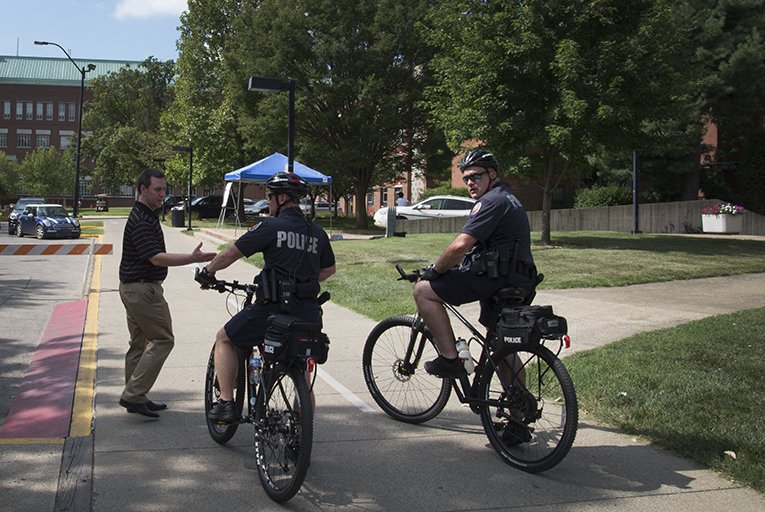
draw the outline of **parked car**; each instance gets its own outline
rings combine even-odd
[[[29,204],[18,217],[16,223],[16,234],[20,237],[27,235],[34,235],[39,239],[50,238],[79,238],[81,233],[79,221],[68,213],[61,204],[47,204]]]
[[[314,204],[316,212],[328,212],[333,211],[334,207],[327,201],[321,199],[317,199]],[[303,198],[300,202],[300,208],[306,213],[311,213],[311,202],[310,198]]]
[[[396,207],[396,219],[411,220],[450,217],[457,217],[468,216],[476,201],[472,198],[459,196],[433,196],[411,206],[406,206]],[[381,208],[374,213],[374,224],[381,227],[386,227],[388,211],[388,208]]]
[[[224,197],[215,195],[207,195],[193,200],[191,204],[191,210],[193,217],[201,219],[204,218],[218,218],[221,212]],[[235,207],[233,197],[229,196],[227,207],[231,209],[232,212]]]
[[[262,199],[257,201],[256,201],[249,205],[245,203],[244,212],[245,210],[245,215],[251,216],[264,215],[268,215],[269,211],[268,199]]]
[[[8,233],[11,235],[16,234],[17,218],[21,212],[23,212],[27,205],[32,204],[39,204],[46,203],[45,198],[39,197],[26,197],[18,199],[18,200],[9,214],[8,223]]]
[[[184,196],[180,195],[166,195],[163,200],[163,207],[162,205],[163,210],[167,212],[173,207],[184,204],[183,203]]]

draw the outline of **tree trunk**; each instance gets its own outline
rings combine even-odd
[[[354,186],[354,194],[356,206],[356,228],[364,229],[368,227],[366,205],[366,188],[357,182]]]

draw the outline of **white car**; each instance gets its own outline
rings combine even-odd
[[[396,207],[396,219],[411,220],[450,217],[459,217],[468,216],[476,201],[472,198],[461,196],[433,196],[411,206],[402,206]],[[386,227],[388,211],[388,208],[382,208],[374,213],[374,224],[381,227]]]

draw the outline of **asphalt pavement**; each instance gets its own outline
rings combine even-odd
[[[127,333],[124,311],[117,290],[123,219],[106,219],[104,242],[114,244],[113,255],[95,257],[87,326],[98,344],[91,434],[59,440],[0,439],[0,502],[4,511],[53,510],[101,511],[312,510],[416,510],[457,511],[526,509],[531,510],[681,510],[734,511],[765,510],[765,497],[694,463],[651,446],[646,442],[582,418],[574,447],[561,464],[543,474],[531,475],[505,465],[488,445],[478,417],[453,399],[440,416],[422,426],[395,423],[375,406],[365,387],[360,362],[364,341],[375,322],[331,302],[325,305],[325,329],[332,341],[329,360],[322,368],[316,386],[317,408],[311,466],[301,491],[286,506],[273,503],[263,492],[252,464],[253,428],[243,424],[228,445],[218,445],[207,435],[203,407],[204,375],[214,335],[235,308],[226,295],[200,290],[193,280],[194,266],[171,268],[163,287],[173,316],[176,344],[150,396],[169,405],[158,421],[128,413],[117,403],[122,389]],[[765,305],[765,274],[758,274],[606,289],[583,289],[539,292],[537,303],[549,304],[568,319],[574,351],[595,347],[638,332],[666,327],[720,313]],[[4,345],[28,342],[44,330],[38,325],[23,332],[24,318],[20,313],[35,297],[28,293],[25,304],[15,305],[12,294],[2,294],[23,257],[0,258],[0,305]],[[187,235],[182,228],[165,228],[166,243],[170,252],[188,252],[203,239]],[[239,261],[219,274],[224,279],[252,280],[254,268]],[[216,245],[208,235],[204,250],[212,250]],[[56,298],[60,301],[80,298],[74,293]],[[6,347],[0,347],[3,359],[10,357]],[[462,308],[470,318],[475,310]],[[332,243],[354,243],[346,238]],[[5,315],[13,305],[13,316]]]

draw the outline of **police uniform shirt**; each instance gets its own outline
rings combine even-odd
[[[275,269],[279,275],[295,276],[299,282],[317,280],[321,269],[335,265],[335,257],[326,232],[319,226],[305,218],[299,208],[289,208],[281,211],[278,217],[269,218],[252,227],[234,243],[246,258],[258,252],[264,253],[264,270]]]
[[[476,238],[482,245],[507,246],[513,247],[518,239],[518,260],[529,264],[533,264],[530,239],[530,227],[527,215],[520,202],[504,184],[499,183],[489,189],[474,205],[461,232]]]
[[[157,216],[149,207],[140,202],[136,202],[127,220],[123,236],[123,250],[119,270],[119,280],[124,283],[144,281],[163,281],[168,273],[167,267],[154,265],[148,260],[153,256],[166,251],[162,229]]]

